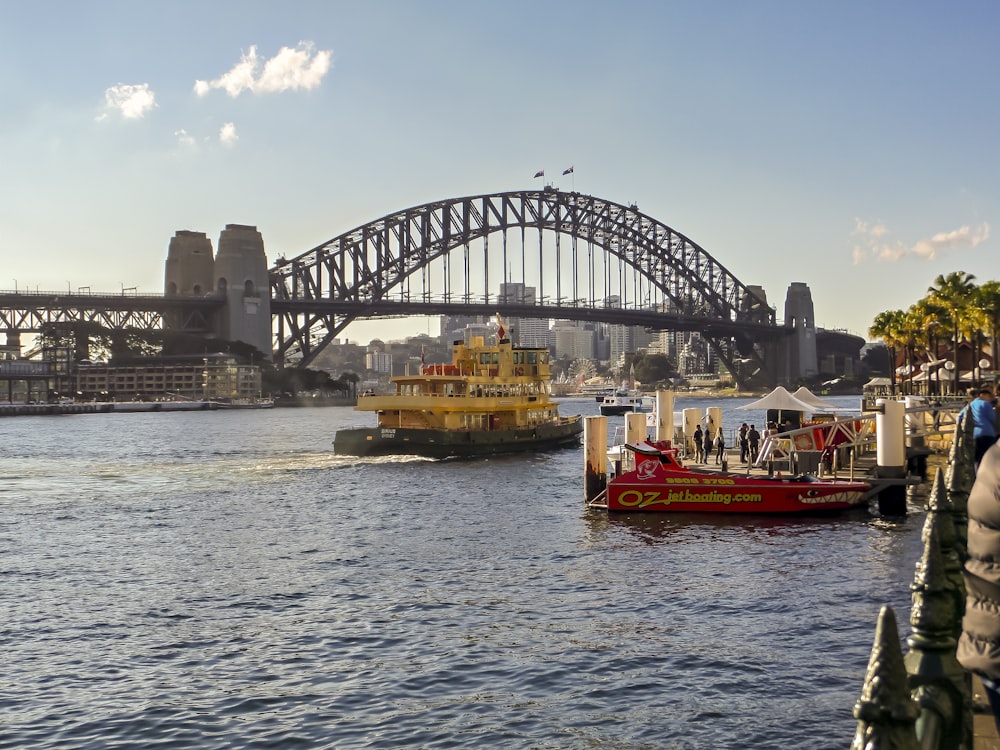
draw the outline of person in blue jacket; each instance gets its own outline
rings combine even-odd
[[[981,388],[976,397],[963,409],[963,414],[969,414],[973,421],[973,435],[975,443],[975,462],[978,467],[984,454],[997,441],[996,416],[993,394],[989,388]]]

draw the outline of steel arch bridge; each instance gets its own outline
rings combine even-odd
[[[754,372],[770,383],[776,379],[765,363],[764,347],[787,333],[757,290],[747,286],[695,242],[633,206],[550,187],[541,190],[506,192],[448,199],[407,208],[359,226],[291,259],[280,258],[270,273],[272,316],[276,319],[275,358],[280,362],[297,360],[304,367],[354,320],[391,316],[424,315],[491,315],[498,312],[510,317],[578,320],[700,332],[739,381],[739,372]]]

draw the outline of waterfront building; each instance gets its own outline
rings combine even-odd
[[[262,385],[260,366],[240,364],[234,356],[223,354],[208,355],[146,358],[115,364],[100,362],[83,362],[77,364],[74,380],[76,398],[86,400],[160,400],[174,398],[194,400],[219,400],[252,399],[260,397]]]

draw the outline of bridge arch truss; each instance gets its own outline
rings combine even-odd
[[[540,190],[496,193],[436,201],[389,214],[336,237],[296,257],[279,260],[270,273],[272,313],[276,320],[275,357],[280,361],[298,360],[306,365],[354,320],[403,315],[488,314],[499,311],[517,317],[598,321],[663,330],[699,330],[729,369],[762,373],[771,381],[760,347],[784,334],[767,302],[691,239],[629,205],[551,187]],[[534,296],[518,298],[509,291],[520,285],[535,289]]]

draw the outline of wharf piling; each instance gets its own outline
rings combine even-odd
[[[876,431],[878,438],[876,447],[877,461],[877,477],[882,478],[900,478],[906,476],[905,403],[880,398],[877,402]],[[882,489],[878,496],[879,511],[883,515],[901,516],[906,514],[906,499],[905,486],[896,484]]]
[[[674,395],[672,391],[658,390],[655,395],[656,401],[656,414],[655,439],[658,441],[674,440],[674,426],[673,421]]]
[[[607,485],[607,466],[608,462],[607,451],[607,417],[599,416],[589,416],[584,418],[584,438],[585,470],[584,485],[585,499],[588,505],[597,502],[606,489]]]

